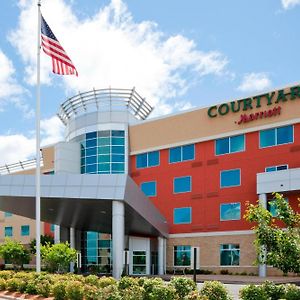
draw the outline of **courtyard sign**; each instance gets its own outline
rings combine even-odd
[[[210,118],[214,118],[218,116],[222,116],[226,115],[230,112],[235,113],[242,111],[244,112],[250,110],[261,107],[267,105],[267,106],[284,103],[290,100],[295,100],[296,98],[300,98],[300,86],[295,86],[290,88],[287,92],[283,89],[260,95],[249,98],[242,99],[230,102],[212,106],[208,109],[207,113]],[[274,109],[264,111],[248,115],[245,114],[241,115],[241,120],[235,123],[241,124],[246,121],[246,116],[248,121],[280,114],[281,107],[277,107],[273,112]]]

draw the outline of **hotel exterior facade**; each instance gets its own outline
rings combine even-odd
[[[95,90],[72,97],[61,105],[58,115],[66,127],[65,141],[42,149],[41,203],[42,233],[53,234],[56,242],[69,240],[81,255],[81,264],[84,271],[95,270],[100,273],[111,273],[118,279],[125,268],[129,273],[136,275],[157,274],[192,268],[194,252],[197,257],[197,268],[219,272],[224,269],[234,273],[246,272],[266,276],[280,273],[271,267],[253,265],[255,257],[253,225],[246,222],[243,217],[247,203],[254,203],[258,200],[276,216],[276,206],[272,200],[272,192],[281,192],[293,208],[297,211],[300,192],[300,86],[296,85],[256,96],[171,115],[146,120],[153,108],[135,91],[115,89]],[[1,238],[7,236],[20,240],[26,244],[34,235],[34,165],[30,162],[0,168],[0,208],[3,212]]]

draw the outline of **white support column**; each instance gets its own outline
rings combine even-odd
[[[163,275],[164,273],[164,239],[162,237],[158,237],[158,275]]]
[[[115,200],[112,203],[112,234],[113,256],[113,278],[120,279],[123,269],[123,256],[124,246],[125,224],[125,215],[124,202]]]
[[[70,247],[75,249],[75,228],[71,227],[70,230]],[[70,272],[74,272],[74,262],[71,262],[70,265]]]
[[[167,239],[165,238],[163,238],[163,243],[164,259],[164,264],[163,262],[164,270],[164,274],[166,274],[167,268]]]
[[[263,208],[267,209],[267,196],[264,192],[264,194],[259,194],[259,203]],[[259,267],[259,277],[266,277],[267,275],[267,265],[265,264],[260,264]],[[262,247],[263,256],[266,257],[267,252],[266,251],[265,247]]]
[[[60,226],[58,225],[54,225],[54,243],[56,244],[60,243]]]

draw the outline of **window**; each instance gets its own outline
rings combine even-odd
[[[265,172],[271,172],[275,171],[286,170],[288,169],[288,165],[280,165],[276,166],[272,166],[268,167],[265,168]]]
[[[224,244],[220,245],[220,265],[223,266],[234,266],[239,265],[240,255],[240,249],[239,245],[235,244]]]
[[[217,139],[215,143],[215,151],[216,155],[228,154],[231,153],[240,152],[245,150],[245,136],[243,135],[237,135],[239,136],[226,137],[228,138]]]
[[[182,177],[174,178],[173,183],[173,191],[176,195],[176,193],[181,193],[190,192],[191,190],[191,177],[189,176],[185,176],[187,177]]]
[[[294,135],[293,131],[293,127],[294,126],[290,125],[288,126],[282,127],[265,130],[260,131],[260,148],[270,147],[273,146],[290,143],[293,143]]]
[[[133,274],[136,275],[145,275],[146,273],[146,251],[134,251],[132,252],[133,266]]]
[[[240,186],[241,182],[240,173],[240,169],[234,169],[232,170],[227,170],[221,171],[220,176],[220,182],[221,188],[231,187]]]
[[[87,173],[92,174],[117,174],[125,172],[125,132],[120,130],[106,130],[104,131],[92,132],[85,134],[85,139],[81,143],[81,173],[83,174]]]
[[[169,149],[169,163],[174,163],[191,160],[194,160],[195,154],[195,145],[193,144],[189,145],[188,145],[177,147],[176,147]]]
[[[9,226],[11,227],[5,227],[5,230],[4,231],[5,237],[12,237],[13,235],[13,227]]]
[[[149,152],[141,154],[138,154],[136,157],[136,168],[144,168],[158,166],[159,164],[159,151],[152,151],[154,152]]]
[[[54,232],[55,230],[55,224],[51,224],[50,229],[51,232]]]
[[[234,220],[240,220],[241,216],[241,207],[240,203],[228,203],[224,204],[221,204],[220,207],[220,219],[221,221]]]
[[[278,209],[276,203],[276,199],[272,200],[267,202],[267,208],[270,213],[271,213],[272,217],[277,217],[278,215]],[[286,198],[284,199],[288,202],[289,200]]]
[[[191,266],[191,246],[174,246],[174,266]]]
[[[24,225],[22,226],[21,227],[21,236],[29,236],[30,234],[30,226],[28,225]]]
[[[190,207],[185,207],[181,208],[174,208],[173,215],[174,220],[174,224],[189,224],[191,223],[192,215],[191,217],[192,212],[192,208]]]
[[[141,189],[144,193],[145,195],[149,197],[152,196],[156,196],[156,181],[153,181],[149,182],[145,182],[141,184]]]
[[[9,212],[5,212],[5,217],[11,217],[13,214]]]

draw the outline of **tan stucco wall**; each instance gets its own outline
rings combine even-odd
[[[130,142],[130,148],[131,154],[147,151],[150,149],[161,148],[182,143],[189,141],[199,141],[211,139],[215,136],[230,135],[236,132],[245,130],[254,131],[264,126],[288,122],[296,119],[300,119],[300,97],[290,101],[289,99],[285,102],[274,103],[278,95],[278,91],[274,91],[273,104],[268,106],[266,98],[261,98],[261,108],[255,108],[255,102],[253,102],[253,109],[245,111],[241,110],[235,113],[231,112],[223,116],[218,116],[214,118],[209,118],[207,114],[209,107],[204,108],[161,118],[146,121],[139,124],[130,126],[129,130]],[[259,119],[238,125],[234,122],[238,122],[241,114],[247,114],[259,112],[271,109],[277,106],[281,106],[281,110],[280,115]],[[290,93],[290,87],[284,88],[284,93]]]

